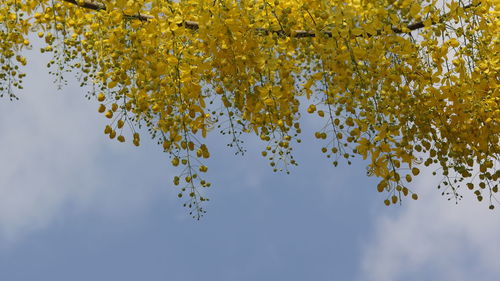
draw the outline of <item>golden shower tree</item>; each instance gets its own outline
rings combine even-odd
[[[314,135],[323,142],[321,150],[336,166],[341,159],[349,163],[355,155],[367,159],[369,175],[379,178],[378,191],[386,193],[385,205],[395,204],[408,195],[417,200],[417,195],[408,183],[419,174],[419,166],[436,166],[444,188],[451,198],[460,199],[458,189],[463,186],[473,191],[479,201],[486,200],[493,209],[498,186],[499,170],[500,97],[497,85],[499,80],[499,9],[497,0],[243,0],[2,0],[0,7],[0,94],[14,98],[25,77],[21,68],[28,63],[22,51],[31,46],[30,40],[37,35],[46,42],[41,51],[54,55],[48,66],[57,79],[63,81],[62,74],[71,70],[90,91],[88,95],[99,101],[98,111],[111,121],[103,131],[112,139],[124,142],[129,138],[137,147],[141,141],[137,126],[144,126],[170,156],[172,165],[183,169],[174,180],[192,215],[198,218],[203,214],[204,188],[211,184],[203,178],[208,169],[203,160],[211,156],[203,138],[214,129],[231,136],[231,146],[242,152],[240,135],[246,133],[255,134],[266,144],[262,153],[276,172],[296,164],[291,151],[301,137],[300,115],[311,114],[324,121],[324,127]]]

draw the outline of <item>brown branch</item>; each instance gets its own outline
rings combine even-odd
[[[425,25],[423,21],[419,21],[421,22],[417,22],[412,24],[410,24],[406,27],[411,31],[419,29],[425,27]],[[431,25],[436,25],[434,24],[445,22],[450,15],[450,13],[447,13],[439,17],[441,18],[437,21],[432,21]],[[392,30],[396,33],[403,33],[404,31],[398,28],[393,27]],[[463,7],[464,10],[471,8],[474,5],[470,4]]]
[[[106,7],[102,4],[95,3],[88,1],[67,0],[62,0],[65,2],[67,2],[81,7],[84,8],[95,10],[106,10]]]
[[[106,6],[103,4],[91,2],[87,0],[80,1],[76,0],[62,0],[62,1],[76,5],[83,8],[99,11],[104,10],[106,10]],[[183,22],[178,24],[178,26],[183,27],[194,30],[196,30],[199,28],[199,24],[197,22],[191,21],[185,21]],[[144,15],[138,14],[136,15],[125,15],[123,16],[130,19],[134,19],[142,21],[147,21],[153,19],[153,17],[149,15]]]
[[[257,28],[256,31],[260,34],[266,35],[272,33],[285,37],[305,38],[310,37],[316,37],[316,33],[312,31],[298,30],[293,31],[289,34],[282,30],[271,30],[263,28]],[[62,0],[62,1],[76,5],[83,8],[99,11],[102,10],[106,10],[105,4],[96,3],[86,0]],[[390,29],[397,34],[406,33],[409,31],[413,31],[425,27],[424,21],[413,23],[406,26],[407,30],[394,27]],[[193,30],[199,29],[199,23],[194,21],[184,21],[177,24],[180,27],[184,27]],[[125,15],[126,18],[135,19],[142,21],[147,21],[153,18],[152,16],[139,14],[135,15]],[[446,21],[450,13],[448,13],[441,16],[438,21],[433,21],[432,25]],[[331,31],[321,31],[322,34],[327,37],[334,37]],[[367,34],[369,37],[382,34],[382,32],[378,30],[377,34]],[[463,7],[463,9],[468,9],[474,6],[469,4]],[[356,37],[361,37],[364,35],[359,35]]]

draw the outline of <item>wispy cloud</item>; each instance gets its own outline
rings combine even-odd
[[[65,97],[51,93],[47,89],[40,88],[35,91],[23,94],[22,101],[12,102],[3,99],[0,104],[0,129],[2,133],[0,137],[0,195],[0,230],[3,235],[12,238],[20,232],[38,228],[46,224],[49,219],[60,210],[68,197],[73,193],[79,196],[88,196],[89,190],[79,188],[83,179],[93,172],[92,161],[95,138],[88,135],[89,129],[93,122],[86,122],[85,110],[71,104],[69,97]]]
[[[363,280],[385,281],[398,280],[440,280],[444,281],[471,280],[497,280],[500,273],[500,224],[498,211],[490,211],[487,204],[478,203],[475,199],[468,196],[456,205],[452,202],[448,202],[435,188],[437,184],[435,179],[423,177],[416,185],[415,190],[419,191],[420,199],[416,202],[407,202],[402,209],[394,210],[395,215],[383,215],[378,217],[374,223],[375,227],[373,238],[365,246],[362,260]],[[465,196],[469,194],[469,190],[462,190]]]
[[[148,159],[151,169],[139,169],[135,178],[132,169],[145,166],[138,159],[148,153],[145,148],[136,149],[130,144],[121,144],[107,140],[102,131],[106,121],[97,114],[95,103],[89,102],[83,97],[86,89],[76,88],[69,88],[58,92],[46,75],[31,73],[26,90],[20,93],[20,101],[11,102],[7,99],[0,99],[0,240],[12,241],[33,231],[48,226],[54,219],[63,217],[70,212],[76,213],[85,212],[96,213],[100,216],[125,216],[145,208],[161,192],[165,192],[165,186],[156,186],[140,183],[147,182],[155,168],[158,160],[167,161],[159,152],[158,158],[152,157]],[[169,179],[168,165],[162,161],[162,178]],[[122,159],[121,163],[114,161],[113,157]],[[121,172],[119,168],[128,168],[127,172]]]

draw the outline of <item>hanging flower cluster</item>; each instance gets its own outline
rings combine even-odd
[[[3,0],[0,7],[0,93],[15,99],[15,89],[21,89],[24,76],[21,69],[27,62],[22,50],[30,46],[30,36],[35,33],[46,42],[41,52],[52,53],[53,59],[48,66],[60,83],[64,83],[63,73],[74,69],[83,85],[91,85],[90,95],[99,102],[98,111],[111,121],[103,131],[110,138],[140,146],[140,135],[135,129],[143,125],[171,157],[172,165],[183,169],[173,180],[192,215],[198,219],[205,211],[201,203],[207,200],[202,189],[211,186],[204,176],[208,169],[203,162],[211,155],[203,140],[214,128],[231,137],[231,146],[243,153],[240,135],[245,133],[257,134],[265,144],[263,154],[275,171],[288,170],[290,165],[297,165],[291,150],[301,137],[301,104],[325,123],[324,127],[314,135],[325,143],[320,149],[336,166],[342,158],[349,163],[351,158],[359,155],[368,162],[368,174],[380,179],[377,190],[386,193],[385,205],[396,204],[406,197],[419,198],[408,185],[420,172],[419,167],[435,165],[441,177],[444,193],[457,200],[461,197],[457,190],[462,186],[472,190],[479,201],[486,199],[492,209],[498,187],[500,145],[499,42],[498,0],[457,1],[417,0],[190,0]]]

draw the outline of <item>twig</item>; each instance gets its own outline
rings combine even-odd
[[[289,34],[281,30],[271,30],[263,28],[256,28],[256,31],[260,34],[266,35],[270,33],[276,34],[280,36],[292,37],[299,38],[316,37],[317,34],[314,31],[298,30],[293,31]],[[80,7],[98,11],[102,10],[106,10],[106,6],[104,4],[96,3],[86,0],[81,1],[75,0],[64,0],[62,1],[76,5]],[[406,33],[409,31],[413,31],[425,27],[424,21],[413,23],[406,26],[406,29],[402,29],[394,27],[390,29],[397,34]],[[184,27],[193,30],[199,30],[199,23],[195,21],[184,21],[177,24],[180,27]],[[154,18],[152,16],[139,14],[135,15],[126,15],[127,18],[131,18],[143,21],[147,21]],[[441,16],[438,21],[433,21],[432,24],[442,23],[448,18],[449,14],[448,13]],[[320,33],[327,37],[333,37],[332,31],[323,31]],[[382,34],[381,30],[374,34],[367,34],[368,37]],[[474,6],[470,4],[463,7],[463,9],[468,9]],[[356,37],[361,37],[364,35],[359,35]]]

